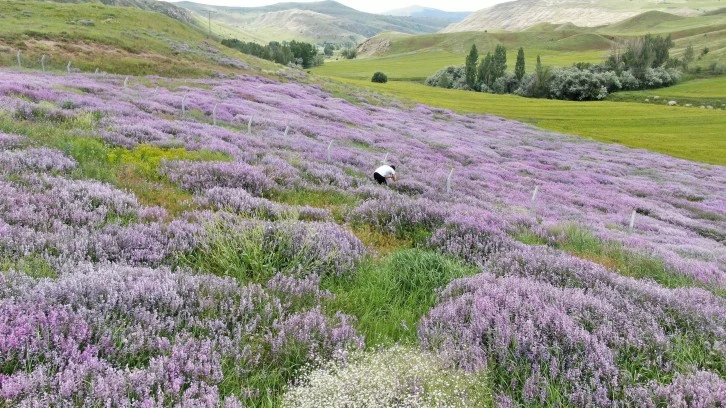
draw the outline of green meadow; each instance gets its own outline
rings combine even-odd
[[[724,111],[638,103],[602,101],[596,102],[577,102],[526,98],[509,95],[500,95],[435,88],[412,82],[392,81],[385,84],[376,84],[366,80],[336,78],[339,82],[358,87],[363,87],[406,100],[454,110],[463,113],[492,114],[529,123],[545,129],[650,150],[685,159],[726,166],[726,141],[724,130],[726,126],[726,115]]]
[[[447,51],[437,50],[412,53],[348,60],[327,61],[324,65],[313,69],[314,73],[324,76],[333,76],[354,79],[370,79],[373,73],[377,71],[384,71],[390,80],[403,81],[415,81],[422,82],[437,71],[447,66],[455,66],[464,64],[464,56]],[[599,62],[608,54],[603,51],[584,51],[558,52],[551,50],[525,50],[525,55],[528,66],[533,67],[536,62],[536,57],[539,53],[546,64],[562,66],[567,65],[580,61],[593,62]],[[514,57],[516,57],[516,50],[510,50]]]

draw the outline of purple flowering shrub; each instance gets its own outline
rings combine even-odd
[[[133,264],[158,265],[176,253],[191,250],[199,239],[201,227],[182,220],[162,222],[164,211],[149,207],[141,207],[134,196],[104,183],[84,180],[70,180],[66,178],[30,172],[21,174],[18,179],[8,182],[0,181],[0,255],[25,256],[35,253],[49,255],[60,262],[99,261],[125,262]]]
[[[419,337],[423,346],[441,352],[454,364],[473,371],[492,370],[499,393],[521,403],[540,403],[558,401],[563,404],[606,406],[624,393],[636,393],[641,399],[658,394],[642,390],[649,375],[677,383],[681,364],[692,365],[723,373],[726,351],[722,340],[726,334],[726,301],[700,289],[665,289],[655,284],[620,276],[598,265],[542,248],[532,248],[520,245],[520,249],[495,253],[485,267],[488,273],[455,281],[443,291],[440,302],[422,321],[419,327]],[[680,354],[684,347],[703,351],[706,355],[684,360]]]
[[[70,171],[76,167],[76,162],[59,151],[47,148],[32,148],[22,150],[0,151],[0,169],[5,173],[21,173],[27,171],[57,172],[60,173]]]
[[[418,238],[422,233],[426,235],[442,224],[446,213],[435,202],[424,199],[412,199],[403,195],[388,195],[382,198],[366,200],[349,214],[349,221],[354,224],[366,224],[380,230],[402,238]]]
[[[652,382],[645,386],[628,391],[628,402],[639,407],[652,408],[660,406],[677,407],[713,407],[722,406],[726,400],[726,382],[723,378],[711,372],[699,371],[689,375],[678,374],[671,384],[664,385]]]
[[[0,150],[8,150],[22,147],[27,144],[28,141],[27,138],[21,136],[0,132]]]
[[[299,364],[316,359],[329,358],[334,353],[360,347],[362,339],[351,326],[351,318],[342,314],[330,317],[322,313],[318,303],[327,295],[315,289],[317,277],[295,281],[280,277],[273,278],[266,289],[256,284],[240,286],[232,280],[160,269],[80,265],[72,271],[67,271],[57,280],[25,283],[21,297],[0,297],[0,398],[12,404],[88,405],[103,404],[141,406],[161,404],[215,406],[225,399],[239,406],[237,398],[269,391],[255,388],[256,370],[274,370],[294,360]],[[285,301],[277,295],[309,297],[307,305]],[[234,386],[224,385],[223,379],[230,376],[238,381]]]
[[[178,183],[182,188],[197,192],[213,187],[243,188],[256,197],[273,189],[274,183],[269,180],[260,169],[240,162],[230,163],[216,162],[163,161],[159,172],[166,176],[174,182]]]
[[[474,211],[461,206],[453,208],[453,215],[449,216],[441,227],[436,229],[427,242],[427,246],[449,255],[455,256],[480,267],[484,265],[492,254],[510,246],[512,239],[507,236],[503,222],[492,213],[481,211]]]
[[[225,210],[234,212],[238,214],[262,219],[275,220],[295,218],[307,221],[330,221],[332,217],[330,210],[307,206],[290,206],[277,203],[267,199],[253,196],[245,190],[240,188],[213,187],[204,192],[204,196],[197,200],[204,206],[210,206],[220,210]]]

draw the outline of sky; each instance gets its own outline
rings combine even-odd
[[[357,10],[372,13],[380,13],[395,9],[402,8],[414,5],[439,9],[446,11],[474,11],[485,8],[489,6],[511,0],[335,0],[341,3]],[[243,7],[255,7],[273,4],[283,2],[311,2],[311,0],[189,0],[194,2],[213,5]]]

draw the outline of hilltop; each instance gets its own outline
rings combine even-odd
[[[459,23],[455,23],[445,28],[441,32],[481,31],[494,31],[498,30],[515,31],[525,29],[536,24],[545,22],[555,24],[571,23],[582,27],[594,27],[618,22],[640,14],[646,11],[659,11],[682,16],[697,16],[724,6],[717,0],[697,0],[675,3],[663,2],[612,0],[597,1],[579,0],[518,0],[495,5],[475,12]]]
[[[451,22],[440,18],[385,16],[361,12],[334,1],[325,1],[306,3],[281,3],[260,7],[230,7],[214,6],[184,1],[176,4],[193,12],[202,21],[207,22],[207,14],[202,10],[211,10],[215,12],[212,16],[214,24],[213,31],[218,31],[225,37],[229,36],[243,40],[254,40],[265,43],[270,41],[299,40],[321,43],[327,41],[340,43],[347,42],[354,44],[384,31],[396,31],[413,34],[437,32]]]

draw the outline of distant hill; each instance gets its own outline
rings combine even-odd
[[[685,17],[659,11],[649,11],[608,26],[610,31],[619,32],[629,32],[634,30],[639,31],[656,27],[666,22],[673,21],[683,20]]]
[[[394,31],[413,34],[433,33],[447,26],[451,21],[443,19],[430,17],[412,17],[386,16],[361,12],[334,1],[325,1],[306,3],[281,3],[260,7],[232,7],[212,6],[186,1],[175,3],[206,19],[205,10],[213,10],[212,20],[225,37],[233,37],[241,39],[249,39],[265,42],[273,40],[301,40],[319,43],[327,41],[340,43],[345,42],[356,43],[385,31]]]
[[[446,20],[452,23],[461,21],[471,14],[471,11],[461,12],[450,12],[437,9],[413,5],[408,7],[391,10],[380,14],[385,15],[405,17],[425,17]]]
[[[562,24],[569,23],[584,27],[594,27],[622,21],[648,11],[657,11],[680,16],[697,16],[724,6],[719,0],[692,0],[684,2],[608,0],[517,0],[512,2],[502,3],[474,12],[461,22],[452,24],[441,31],[444,32],[481,31],[518,31],[540,23]]]
[[[547,23],[538,23],[524,30],[514,32],[493,30],[488,32],[476,31],[414,35],[389,32],[380,34],[365,41],[358,48],[358,59],[344,63],[351,68],[344,73],[353,77],[362,73],[374,72],[381,67],[390,67],[386,72],[390,78],[404,78],[408,80],[419,80],[446,66],[462,64],[472,45],[476,44],[480,56],[502,45],[509,50],[512,60],[517,49],[523,46],[530,69],[536,56],[541,55],[544,64],[556,67],[569,66],[576,62],[600,63],[605,59],[613,46],[624,40],[647,34],[671,36],[675,44],[669,55],[679,59],[690,44],[698,54],[690,66],[706,71],[722,67],[726,51],[726,13],[710,13],[692,17],[683,17],[661,12],[649,11],[614,24],[596,27],[580,27],[570,23],[557,24]],[[317,72],[325,71],[328,67],[322,67]],[[514,67],[511,58],[508,67]]]

